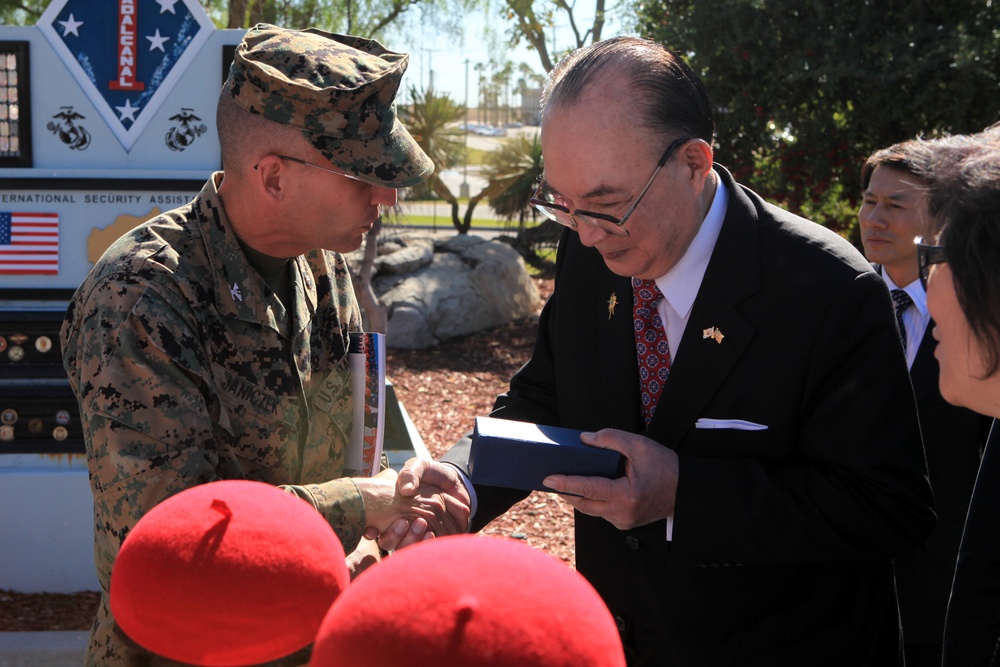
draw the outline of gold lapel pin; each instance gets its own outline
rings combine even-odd
[[[721,344],[724,336],[720,330],[716,327],[710,327],[703,330],[703,339],[713,339],[718,343],[716,344]]]
[[[608,309],[608,319],[610,320],[613,314],[618,303],[616,293],[613,292],[610,297],[607,303]]]

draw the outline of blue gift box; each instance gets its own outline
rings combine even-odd
[[[550,490],[542,485],[542,480],[550,474],[558,474],[615,478],[624,474],[624,459],[619,452],[585,445],[580,440],[580,430],[541,425],[532,423],[485,417],[478,417],[475,421],[469,463],[470,476],[473,483],[525,490]]]

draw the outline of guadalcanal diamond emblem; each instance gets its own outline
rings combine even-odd
[[[196,0],[54,0],[39,19],[38,26],[127,152],[148,124],[181,75],[209,37],[215,26]]]

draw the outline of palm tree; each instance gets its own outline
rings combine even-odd
[[[455,125],[457,121],[465,117],[465,107],[453,101],[447,94],[439,95],[431,91],[420,92],[411,87],[409,94],[412,104],[401,111],[404,123],[420,146],[435,164],[435,172],[427,181],[433,193],[450,204],[453,224],[459,234],[467,234],[471,228],[473,212],[480,201],[487,199],[496,212],[512,220],[517,217],[526,249],[531,249],[557,232],[550,232],[547,223],[527,230],[525,223],[532,210],[528,201],[534,192],[535,184],[542,171],[541,145],[537,133],[532,137],[515,137],[491,155],[485,173],[487,184],[480,192],[470,197],[464,215],[459,217],[459,201],[440,177],[440,171],[460,165],[464,147],[464,132]],[[535,239],[539,233],[545,238]]]
[[[491,193],[488,202],[495,212],[509,221],[518,218],[519,228],[513,245],[530,264],[537,260],[536,249],[541,246],[554,245],[563,231],[562,226],[546,218],[538,225],[527,226],[527,219],[537,220],[537,214],[529,202],[543,173],[543,159],[539,134],[535,132],[530,138],[523,135],[516,137],[491,156],[485,173],[489,181],[487,190]]]
[[[402,120],[418,144],[434,163],[435,170],[426,183],[434,194],[450,204],[453,224],[460,234],[467,233],[471,225],[471,206],[462,222],[459,218],[459,201],[440,177],[442,171],[458,165],[464,155],[464,129],[459,129],[454,123],[466,117],[466,107],[452,100],[449,94],[438,95],[430,89],[420,92],[412,86],[408,92],[412,103],[408,108],[401,109]]]
[[[520,231],[524,231],[526,219],[530,214],[534,219],[534,211],[529,202],[536,188],[543,169],[541,145],[538,132],[530,136],[518,135],[489,156],[485,175],[496,192],[487,201],[497,214],[510,221],[517,217]]]
[[[419,145],[434,163],[437,171],[450,168],[460,163],[464,153],[464,131],[454,125],[466,116],[466,107],[452,100],[449,94],[439,94],[430,89],[420,92],[413,86],[409,90],[409,96],[412,101],[410,106],[401,110],[404,123]]]

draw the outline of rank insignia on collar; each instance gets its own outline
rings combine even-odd
[[[230,289],[230,294],[234,301],[238,301],[242,302],[242,296],[239,287],[238,283],[234,282]]]
[[[721,344],[724,336],[720,330],[716,327],[710,327],[703,330],[703,339],[713,339],[718,343],[716,344]]]
[[[608,311],[608,319],[610,320],[613,314],[618,303],[616,293],[613,292],[610,297],[607,303]]]

